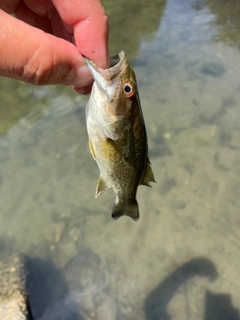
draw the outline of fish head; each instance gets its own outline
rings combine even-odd
[[[132,113],[134,105],[139,103],[135,73],[129,65],[124,52],[124,50],[117,55],[110,58],[110,69],[102,69],[86,58],[85,61],[95,81],[94,82],[91,95],[91,108],[95,108],[94,115],[96,121],[101,122],[99,125],[103,130],[107,136],[115,140],[120,136],[123,129],[126,129],[131,122]]]

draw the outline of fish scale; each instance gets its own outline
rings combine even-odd
[[[148,155],[147,136],[138,93],[135,74],[129,65],[123,51],[111,58],[110,69],[102,69],[97,66],[91,61],[85,58],[86,63],[95,79],[89,101],[86,108],[86,116],[87,128],[89,139],[89,145],[91,153],[98,165],[100,172],[96,190],[96,198],[109,188],[112,187],[116,195],[116,199],[112,211],[112,217],[116,219],[124,215],[128,216],[135,220],[139,220],[139,213],[138,204],[136,199],[137,189],[139,185],[144,185],[149,186],[149,182],[155,182]]]

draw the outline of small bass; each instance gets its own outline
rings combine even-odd
[[[89,146],[91,153],[99,168],[100,174],[97,184],[96,193],[96,198],[109,188],[112,187],[116,195],[116,200],[112,210],[112,217],[116,219],[124,215],[128,216],[135,220],[139,220],[139,213],[138,204],[136,198],[137,189],[139,185],[150,186],[148,182],[155,182],[148,155],[147,136],[143,117],[139,98],[135,74],[129,65],[123,51],[117,55],[110,58],[110,69],[102,69],[98,67],[91,61],[85,58],[86,63],[95,81],[93,85],[89,101],[86,108],[86,116],[87,128],[89,139]]]

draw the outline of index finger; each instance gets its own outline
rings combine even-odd
[[[52,0],[52,1],[62,20],[68,27],[73,29],[75,43],[80,53],[91,60],[101,68],[108,68],[109,64],[108,43],[108,19],[105,11],[100,1],[100,0],[61,0]]]

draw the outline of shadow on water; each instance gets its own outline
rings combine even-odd
[[[197,258],[199,259],[194,259],[186,263],[179,268],[171,274],[151,292],[145,301],[145,312],[147,319],[152,320],[164,319],[165,320],[170,320],[171,318],[167,311],[167,307],[170,301],[180,286],[189,279],[195,276],[203,276],[208,277],[213,281],[217,276],[217,272],[215,267],[213,263],[207,259],[203,258]]]
[[[231,306],[231,299],[230,295],[226,294],[217,294],[210,292],[212,291],[207,291],[205,297],[205,313],[204,320],[240,320],[240,314],[238,310]]]
[[[26,283],[29,302],[33,318],[41,320],[83,320],[78,311],[78,307],[74,300],[68,293],[68,286],[58,270],[51,261],[43,260],[36,258],[37,259],[26,258],[25,266],[27,275]]]
[[[34,258],[26,258],[25,267],[27,276],[26,283],[27,292],[30,306],[34,319],[41,320],[78,320],[95,319],[114,320],[117,316],[117,306],[114,299],[110,294],[110,288],[105,265],[99,255],[87,247],[82,247],[74,257],[72,258],[59,270],[55,265],[50,258],[44,259]]]
[[[145,301],[145,305],[144,307],[147,320],[157,320],[161,319],[166,320],[172,320],[172,319],[167,310],[169,304],[174,295],[182,284],[183,284],[191,278],[197,276],[207,277],[211,280],[215,280],[218,277],[215,265],[209,260],[205,258],[197,258],[186,263],[172,273],[149,294]],[[231,300],[230,295],[224,294],[217,294],[207,291],[205,297],[205,311],[204,320],[240,320],[239,312],[231,306]]]

